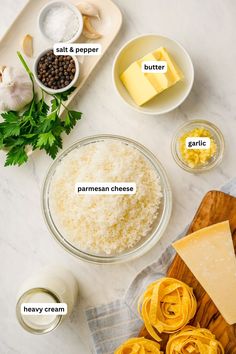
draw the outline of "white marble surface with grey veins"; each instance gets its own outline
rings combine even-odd
[[[73,104],[73,108],[80,110],[85,114],[69,137],[63,138],[65,148],[78,139],[90,135],[100,133],[112,133],[126,136],[135,139],[150,149],[162,162],[167,172],[172,186],[174,203],[171,221],[161,241],[146,255],[134,261],[125,264],[108,266],[91,265],[78,260],[67,254],[50,236],[42,216],[40,202],[40,191],[45,174],[51,162],[50,158],[41,152],[36,152],[26,166],[3,168],[4,154],[0,154],[0,294],[0,354],[56,354],[60,353],[73,354],[91,354],[91,344],[83,312],[86,307],[108,302],[122,296],[132,279],[143,267],[152,262],[193,217],[202,198],[207,191],[217,188],[236,175],[236,87],[235,83],[236,71],[235,67],[236,57],[235,34],[236,2],[232,0],[137,0],[114,0],[123,12],[124,22],[121,32]],[[122,102],[113,89],[111,73],[113,60],[119,48],[128,40],[137,35],[151,32],[168,36],[181,42],[191,55],[195,69],[195,82],[190,96],[177,110],[162,116],[148,116],[134,112]],[[16,321],[15,310],[16,293],[22,282],[26,277],[43,266],[52,263],[59,263],[73,270],[79,281],[80,287],[79,303],[71,318],[67,320],[52,334],[41,336],[34,336],[23,331]],[[194,118],[207,119],[216,124],[223,132],[226,142],[226,151],[222,165],[207,174],[195,176],[182,171],[172,159],[170,148],[171,137],[178,126],[184,122]],[[4,33],[24,4],[26,0],[2,0],[0,15],[0,36]]]

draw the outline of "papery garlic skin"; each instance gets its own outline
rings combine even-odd
[[[22,69],[11,67],[4,67],[1,73],[0,82],[0,112],[11,111],[19,111],[33,99],[32,83],[27,73]]]
[[[90,3],[86,2],[81,2],[76,5],[77,7],[83,15],[92,16],[92,17],[96,17],[100,20],[99,11],[96,6]]]

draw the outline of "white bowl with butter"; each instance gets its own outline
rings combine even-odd
[[[116,91],[123,101],[136,111],[147,114],[154,115],[158,115],[167,113],[175,109],[186,99],[190,92],[194,81],[194,68],[190,57],[186,50],[176,41],[160,35],[152,34],[147,34],[135,38],[128,42],[120,49],[114,61],[113,68],[113,81]],[[167,63],[167,72],[163,74],[158,72],[146,73],[142,73],[142,65],[145,61],[153,64],[154,61],[164,61]]]

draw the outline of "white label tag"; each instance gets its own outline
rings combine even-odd
[[[189,149],[200,149],[204,150],[205,149],[209,149],[210,147],[210,138],[206,137],[189,137],[187,138],[186,139],[186,148]]]
[[[165,61],[143,61],[142,64],[142,72],[145,73],[166,73],[167,71],[167,62]]]
[[[77,183],[75,187],[75,190],[77,194],[82,195],[107,195],[112,194],[116,195],[123,194],[127,195],[136,193],[136,183],[129,183],[131,182],[125,183],[116,182],[114,183],[97,183],[83,182],[81,183]]]
[[[65,303],[22,303],[21,306],[21,314],[24,315],[30,316],[35,315],[54,315],[52,316],[59,315],[66,315],[67,313],[67,304]]]
[[[55,55],[69,55],[88,56],[92,56],[101,55],[102,51],[101,44],[87,43],[75,43],[71,44],[65,43],[58,43],[54,44],[53,49]]]

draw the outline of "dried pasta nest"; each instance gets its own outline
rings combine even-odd
[[[175,334],[171,335],[166,348],[166,354],[193,354],[191,353],[198,354],[224,354],[224,350],[220,342],[216,340],[214,335],[207,329],[203,328],[196,328],[191,326],[187,326],[179,332]]]
[[[146,328],[150,335],[157,341],[161,341],[161,339],[157,333],[174,333],[187,325],[190,320],[194,317],[197,307],[197,302],[192,289],[184,283],[175,279],[166,277],[158,280],[150,284],[139,300],[138,309],[139,313],[143,320]]]
[[[126,354],[130,353],[139,354],[162,354],[164,353],[160,351],[160,347],[159,344],[153,341],[140,337],[142,338],[132,338],[123,343],[120,347],[115,350],[114,354]]]

